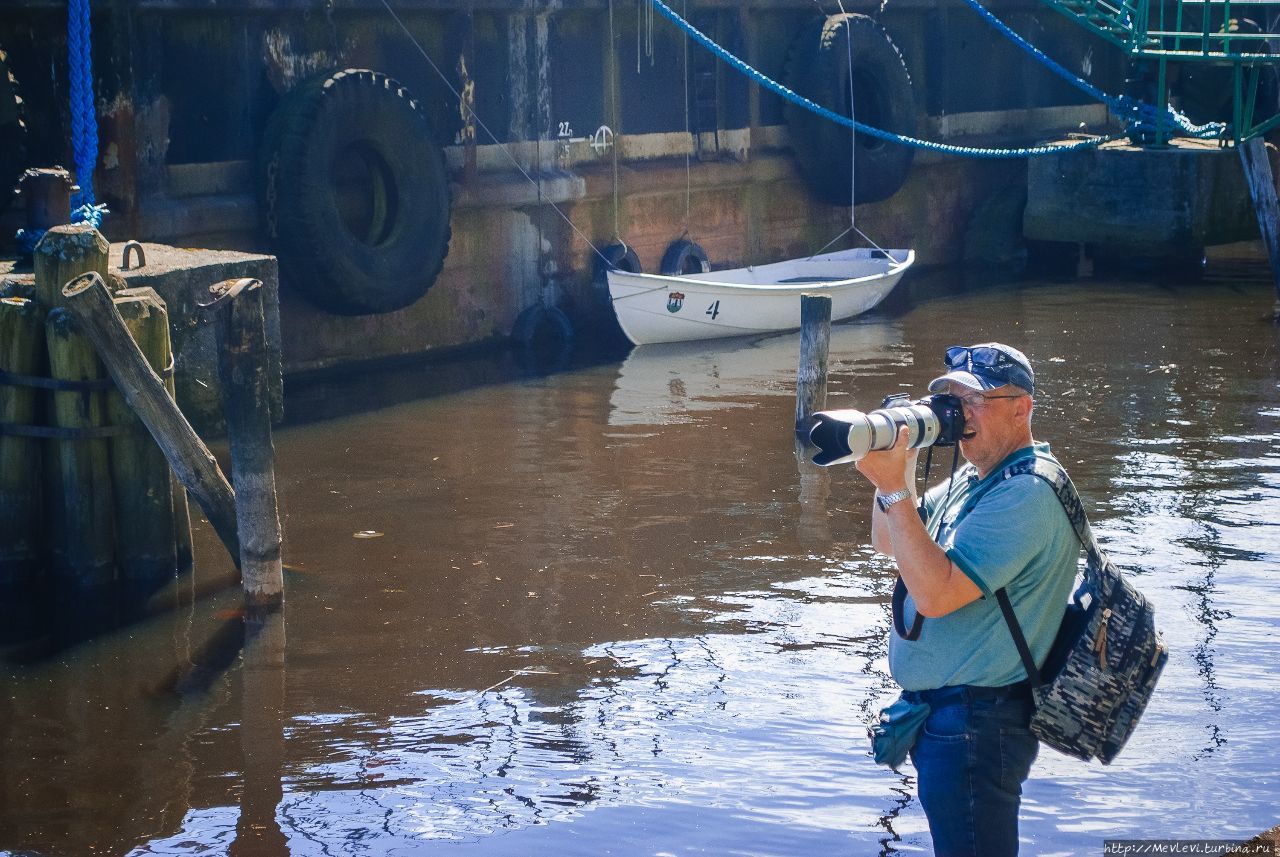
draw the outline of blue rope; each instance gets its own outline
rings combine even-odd
[[[1077,142],[1008,149],[958,146],[923,140],[874,128],[832,111],[796,93],[752,67],[717,44],[678,15],[661,0],[650,0],[658,11],[714,55],[758,84],[801,107],[840,125],[881,140],[940,153],[982,158],[1023,158],[1096,147],[1113,140],[1124,138],[1129,134],[1107,135]],[[1071,83],[1081,87],[1129,122],[1129,128],[1151,128],[1160,115],[1156,108],[1126,96],[1113,97],[1071,73],[1028,43],[993,16],[975,0],[966,0],[1003,32]],[[1194,126],[1184,116],[1166,108],[1167,119],[1192,136],[1220,136],[1224,127],[1219,123],[1210,123],[1204,126]]]
[[[1185,115],[1166,106],[1163,111],[1126,95],[1112,96],[1065,68],[998,19],[977,0],[965,0],[984,20],[1063,80],[1107,106],[1112,113],[1124,121],[1131,130],[1154,131],[1162,123],[1167,127],[1171,123],[1188,136],[1206,139],[1220,138],[1225,131],[1225,124],[1213,122],[1195,126]]]
[[[70,220],[71,224],[80,223],[86,223],[99,231],[106,215],[110,213],[106,203],[94,205],[85,203],[71,212]],[[15,236],[20,246],[26,255],[32,255],[36,247],[47,231],[43,229],[19,229]]]
[[[90,0],[68,0],[68,55],[72,141],[79,193],[72,200],[73,209],[94,205],[93,175],[98,155],[98,137],[94,104],[90,28]]]
[[[106,204],[95,204],[93,177],[98,155],[98,137],[93,92],[91,41],[90,0],[68,0],[68,55],[72,140],[78,191],[72,198],[70,223],[86,223],[99,230],[108,211]],[[31,255],[47,230],[40,229],[19,229],[14,237],[26,255]]]
[[[1011,149],[961,146],[928,141],[875,128],[834,112],[798,94],[752,67],[717,44],[678,15],[661,0],[651,0],[656,9],[707,50],[758,84],[805,109],[831,121],[877,139],[934,152],[982,158],[1021,158],[1095,147],[1125,135],[1111,135],[1070,143],[1046,145]]]

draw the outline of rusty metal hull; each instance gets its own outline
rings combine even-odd
[[[100,153],[95,186],[112,211],[105,227],[108,238],[273,253],[261,217],[263,132],[276,108],[303,79],[345,68],[373,68],[408,86],[429,120],[449,169],[452,239],[442,272],[425,297],[405,309],[379,316],[332,316],[309,304],[288,281],[281,282],[281,328],[285,372],[502,340],[523,309],[540,302],[560,306],[584,331],[610,312],[595,250],[619,238],[637,251],[645,270],[656,270],[668,244],[684,235],[700,244],[718,269],[810,255],[848,227],[848,208],[818,203],[795,168],[782,101],[714,60],[644,5],[571,0],[545,6],[519,2],[421,2],[407,5],[355,0],[317,14],[311,4],[248,2],[210,6],[190,0],[127,0],[93,9]],[[913,0],[887,7],[878,18],[900,49],[911,75],[920,136],[960,142],[1021,142],[1062,129],[1105,128],[1107,113],[1027,61],[968,12],[930,0]],[[858,226],[884,246],[913,247],[923,266],[1018,254],[1025,164],[969,161],[920,153],[902,189],[888,200],[858,207]],[[66,77],[47,73],[65,63],[65,5],[32,2],[0,7],[0,41],[23,88],[33,166],[70,162]],[[786,80],[789,46],[817,12],[809,0],[760,0],[742,3],[700,0],[687,6],[692,23],[772,77]],[[1123,62],[1096,53],[1063,22],[1028,0],[1004,0],[994,9],[1068,66],[1114,92],[1123,85]],[[0,223],[0,236],[23,225],[18,205]],[[866,14],[879,4],[845,5]]]

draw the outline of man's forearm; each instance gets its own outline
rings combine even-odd
[[[919,612],[926,617],[942,616],[980,597],[980,591],[952,562],[940,546],[931,539],[915,508],[904,501],[893,506],[886,512],[880,513],[882,537],[886,536],[904,582],[914,601]]]

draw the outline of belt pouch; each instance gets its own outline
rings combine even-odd
[[[880,711],[876,720],[868,725],[868,735],[871,740],[874,759],[877,764],[885,765],[896,771],[903,763],[915,743],[919,733],[931,711],[929,703],[913,703],[900,696],[894,703]]]

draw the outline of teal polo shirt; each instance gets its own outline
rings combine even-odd
[[[1046,443],[1036,443],[1011,454],[983,480],[969,464],[957,471],[949,496],[946,481],[925,493],[929,531],[955,565],[977,585],[983,597],[940,618],[925,618],[919,639],[909,642],[890,632],[889,664],[892,677],[904,690],[923,690],[955,685],[1003,686],[1026,679],[1026,672],[993,592],[1005,586],[1036,664],[1042,665],[1059,628],[1076,575],[1081,546],[1051,485],[1030,473],[1004,479],[1001,471],[1022,458],[1038,456],[1055,462]],[[903,612],[908,629],[916,614],[914,599],[908,595]]]

